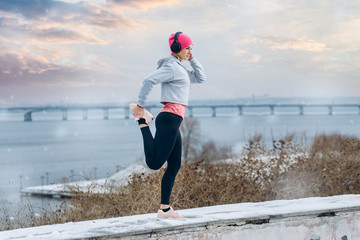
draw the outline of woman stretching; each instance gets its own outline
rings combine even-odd
[[[129,106],[140,127],[143,138],[145,157],[146,163],[150,169],[159,170],[167,160],[167,168],[163,176],[161,184],[161,204],[157,216],[161,218],[183,218],[184,216],[176,212],[170,207],[169,202],[171,193],[175,179],[181,165],[182,146],[181,135],[179,129],[185,115],[185,111],[188,101],[190,91],[191,83],[201,83],[207,80],[201,65],[193,56],[192,49],[193,43],[190,37],[181,32],[178,32],[169,36],[169,44],[171,51],[171,56],[159,60],[157,70],[153,72],[143,80],[143,84],[140,90],[139,98],[137,103],[131,103]],[[144,108],[147,97],[154,85],[161,83],[161,102],[164,106],[156,118],[155,123],[156,131],[154,138],[148,125],[153,120],[154,116]],[[184,60],[188,60],[193,68],[192,72],[188,70],[180,63]]]

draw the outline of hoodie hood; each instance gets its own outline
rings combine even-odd
[[[180,61],[176,58],[172,56],[167,56],[169,57],[162,58],[157,62],[158,66],[158,69],[164,65],[168,63],[172,63],[176,62],[180,64]]]

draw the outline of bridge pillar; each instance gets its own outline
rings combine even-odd
[[[26,113],[25,111],[24,117],[24,121],[32,121],[32,112],[31,111],[27,111]]]
[[[243,115],[243,107],[241,106],[238,107],[239,113],[239,115]]]
[[[329,110],[329,115],[333,115],[333,106],[328,106]]]
[[[108,120],[109,118],[109,112],[107,108],[105,108],[103,109],[104,113],[104,120]]]
[[[124,117],[125,119],[129,119],[130,115],[129,107],[124,107]]]
[[[273,115],[274,115],[274,106],[269,106],[270,108],[270,114]]]
[[[63,109],[62,112],[63,113],[62,120],[65,121],[67,120],[67,109]]]
[[[187,107],[187,108],[189,111],[189,116],[192,117],[193,117],[193,108],[191,107]]]
[[[211,107],[212,109],[212,117],[216,117],[216,107]]]
[[[87,120],[88,118],[88,109],[84,108],[83,111],[83,120]]]
[[[303,106],[299,106],[299,111],[300,109],[299,115],[304,115],[304,107]]]

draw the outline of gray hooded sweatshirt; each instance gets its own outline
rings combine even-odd
[[[192,71],[187,70],[181,63],[178,59],[172,56],[168,56],[170,57],[163,58],[158,61],[158,66],[157,70],[153,72],[144,79],[142,86],[140,90],[139,99],[137,103],[139,106],[144,107],[146,100],[154,85],[161,83],[161,102],[168,102],[177,103],[185,105],[188,105],[189,94],[190,94],[191,83],[201,83],[206,81],[204,70],[200,63],[194,58],[189,61],[193,69]]]

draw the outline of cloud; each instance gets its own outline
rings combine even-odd
[[[27,18],[39,18],[46,15],[47,13],[47,9],[54,7],[57,8],[62,8],[60,9],[66,8],[70,4],[55,1],[43,0],[38,0],[40,1],[34,0],[23,1],[21,0],[4,0],[0,2],[0,10],[17,14],[21,14],[23,16]]]
[[[134,27],[138,25],[137,21],[126,17],[117,11],[113,11],[109,8],[110,9],[103,9],[95,5],[93,5],[86,3],[82,2],[77,4],[79,8],[79,11],[67,15],[66,19],[73,23],[77,23],[105,28],[109,28],[118,29],[126,27]]]
[[[260,36],[253,37],[249,36],[245,36],[241,42],[246,43],[256,43],[264,45],[269,47],[270,49],[289,50],[307,51],[314,52],[320,52],[328,50],[330,50],[330,48],[326,47],[326,43],[321,43],[314,40],[300,39],[295,39],[283,38],[268,36],[264,37]]]
[[[58,44],[80,43],[101,44],[105,44],[106,41],[92,33],[91,29],[87,30],[87,28],[81,27],[77,29],[71,26],[55,24],[51,23],[21,23],[15,18],[5,17],[0,19],[0,36],[3,36],[5,38],[11,38],[16,39],[20,38],[27,39],[27,42],[37,43],[41,44],[50,42]]]
[[[167,39],[170,33],[180,30],[191,36],[195,42],[194,54],[204,66],[209,82],[198,87],[197,98],[212,97],[244,96],[248,94],[293,95],[307,94],[309,87],[302,84],[305,80],[310,83],[320,78],[326,86],[326,81],[343,84],[350,94],[358,85],[360,63],[360,36],[357,32],[360,27],[360,5],[348,0],[337,2],[322,1],[270,0],[258,0],[248,1],[234,0],[218,1],[214,0],[204,1],[190,0],[185,2],[177,0],[98,0],[91,1],[57,0],[6,0],[0,2],[0,92],[20,97],[23,90],[30,101],[36,97],[39,102],[51,98],[55,100],[68,95],[76,99],[78,91],[94,96],[103,96],[115,92],[119,95],[133,98],[137,96],[142,78],[155,69],[157,59],[169,54]],[[286,94],[282,89],[274,88],[284,82],[287,87]],[[15,93],[7,93],[11,86]],[[153,96],[158,100],[157,91]]]
[[[93,84],[100,74],[102,76],[114,74],[114,71],[109,66],[102,62],[95,56],[89,55],[78,57],[76,61],[71,59],[67,62],[60,57],[57,61],[47,59],[41,56],[33,56],[23,52],[22,54],[6,53],[0,56],[0,81],[2,86],[15,84],[16,85],[21,85],[25,86],[36,82],[40,85],[48,85],[51,81],[53,85],[59,80],[61,83],[74,81],[74,79],[81,78],[91,79],[91,81],[86,80],[86,85]],[[79,87],[84,86],[84,84],[80,84]],[[65,61],[67,64],[61,64]],[[105,71],[105,69],[110,69],[109,71]]]
[[[355,14],[350,16],[344,21],[339,22],[334,25],[334,30],[330,33],[326,35],[326,36],[328,40],[331,45],[340,49],[344,51],[355,52],[360,50],[360,34],[358,30],[360,29],[360,11],[359,14],[355,15]]]
[[[52,27],[51,28],[45,29],[39,29],[28,31],[28,33],[34,36],[39,41],[54,42],[59,44],[62,43],[82,42],[89,43],[103,44],[106,42],[101,39],[96,37],[89,34],[81,33],[77,31],[67,29]]]
[[[6,105],[4,106],[9,105],[11,104],[9,103],[10,101],[2,99],[0,99],[0,105]]]
[[[255,63],[260,61],[261,60],[261,56],[257,54],[255,54],[249,51],[245,50],[236,50],[235,53],[236,56],[240,56],[242,60],[247,62],[251,62]]]
[[[24,1],[16,0],[12,1],[0,1],[0,50],[0,76],[1,86],[10,85],[26,86],[35,82],[44,84],[57,79],[63,83],[62,76],[69,76],[73,79],[79,78],[81,73],[87,76],[88,72],[101,71],[105,74],[109,69],[109,64],[99,60],[98,55],[88,52],[84,44],[92,44],[105,45],[114,41],[112,37],[107,38],[109,28],[119,29],[125,27],[134,26],[135,21],[126,18],[111,9],[103,9],[98,6],[84,2],[72,3],[67,3],[59,1],[46,0],[32,1],[34,0]]]
[[[70,25],[73,27],[77,27],[80,25],[88,25],[106,28],[114,28],[131,27],[137,24],[136,21],[129,19],[118,13],[114,13],[110,10],[103,9],[96,5],[85,2],[69,3],[60,1],[46,0],[29,0],[25,1],[19,0],[6,0],[0,2],[0,11],[22,17],[31,23],[35,22],[49,23],[53,22],[65,25]]]
[[[60,70],[60,67],[46,62],[42,59],[38,59],[31,57],[26,57],[21,55],[11,54],[8,53],[0,56],[0,80],[4,82],[1,83],[7,82],[10,83],[13,79],[21,78],[25,75],[38,75],[48,71]]]
[[[109,0],[107,1],[116,5],[124,6],[128,6],[143,10],[147,10],[147,9],[163,5],[171,5],[176,3],[179,1],[173,0]]]

